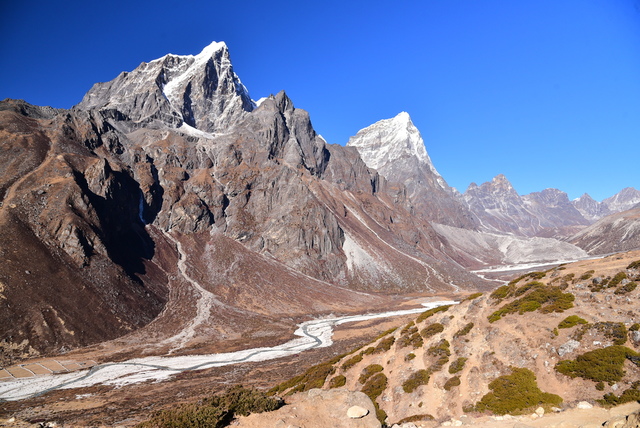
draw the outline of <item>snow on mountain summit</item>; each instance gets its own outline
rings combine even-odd
[[[402,112],[392,118],[381,120],[359,131],[355,136],[351,137],[347,145],[356,147],[367,166],[378,170],[386,164],[399,159],[412,156],[418,159],[420,163],[428,165],[432,172],[437,174],[427,153],[422,136],[411,120],[410,115],[406,112]]]

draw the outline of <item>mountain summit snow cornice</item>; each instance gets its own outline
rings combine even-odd
[[[148,63],[142,63],[134,71],[121,73],[117,78],[109,82],[95,84],[77,107],[83,109],[115,110],[140,125],[147,125],[155,121],[176,127],[185,125],[207,132],[221,132],[240,119],[245,113],[253,110],[255,106],[243,84],[233,70],[227,46],[222,42],[215,42],[204,48],[198,55],[177,55],[169,54]]]

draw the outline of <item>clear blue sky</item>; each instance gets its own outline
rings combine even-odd
[[[301,1],[120,1],[6,1],[0,2],[0,98],[21,98],[35,104],[67,108],[77,103],[94,82],[111,80],[121,72],[168,53],[196,54],[213,40],[227,42],[235,69],[255,99],[285,89],[297,107],[309,110],[314,126],[330,143],[345,144],[349,137],[371,123],[407,110],[422,134],[433,163],[449,184],[464,192],[470,182],[482,183],[503,172],[521,195],[555,186],[575,198],[588,191],[598,201],[628,186],[640,188],[640,2],[632,0],[543,0]]]

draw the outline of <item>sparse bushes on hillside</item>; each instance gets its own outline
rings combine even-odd
[[[408,379],[403,382],[402,387],[405,393],[410,393],[416,390],[419,386],[428,384],[430,377],[429,371],[423,369],[413,373]]]
[[[507,314],[515,313],[524,314],[522,313],[538,310],[543,313],[561,312],[572,307],[575,296],[570,293],[563,293],[559,287],[551,286],[547,286],[538,282],[533,282],[522,287],[526,287],[525,294],[521,297],[503,306],[488,317],[490,322],[494,322],[500,319]]]
[[[575,360],[562,360],[556,364],[555,369],[559,372],[572,378],[579,377],[597,382],[616,382],[621,380],[625,374],[623,367],[624,361],[633,357],[637,357],[640,355],[627,347],[617,345],[607,347],[587,352],[581,355],[577,356]]]
[[[450,343],[445,339],[441,339],[437,344],[432,346],[427,350],[427,354],[437,357],[436,361],[432,364],[429,370],[432,373],[439,371],[447,364],[449,360],[449,356],[451,355],[450,348]]]
[[[582,324],[588,324],[588,322],[582,318],[576,315],[573,315],[569,316],[559,323],[558,328],[563,329],[574,327],[575,325]]]
[[[490,392],[483,396],[481,400],[475,405],[474,410],[481,412],[490,411],[496,414],[520,414],[524,413],[530,409],[540,406],[557,406],[561,404],[563,400],[560,396],[553,394],[542,392],[538,387],[535,374],[528,369],[511,367],[512,373],[497,378],[489,384]]]
[[[409,325],[401,331],[401,335],[397,342],[398,346],[401,348],[411,346],[415,349],[423,346],[423,340],[419,332],[417,327],[414,325]]]
[[[387,351],[391,349],[391,347],[395,342],[395,338],[394,336],[390,336],[381,340],[380,341],[373,350],[372,353],[375,354],[382,353]]]
[[[340,355],[330,360],[311,367],[305,373],[280,384],[269,390],[269,394],[279,394],[288,390],[287,395],[294,394],[292,393],[307,391],[314,388],[321,388],[324,384],[328,376],[333,374],[335,371],[334,365],[345,355]]]
[[[258,413],[276,410],[284,404],[282,400],[268,396],[261,392],[237,386],[220,395],[216,395],[197,404],[186,405],[175,409],[161,411],[149,421],[139,424],[138,428],[219,428],[227,426],[236,414],[245,416],[251,413]]]

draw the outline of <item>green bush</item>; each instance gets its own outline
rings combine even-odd
[[[416,326],[413,325],[402,330],[403,335],[398,339],[397,343],[400,348],[411,346],[415,349],[423,346],[423,340]]]
[[[462,300],[462,302],[474,300],[482,296],[484,294],[481,292],[476,292],[478,293],[474,293],[466,297]]]
[[[408,354],[405,357],[405,361],[407,361],[407,362],[412,360],[415,359],[416,355],[412,352]]]
[[[374,364],[367,366],[362,372],[358,380],[360,382],[359,383],[363,384],[372,376],[377,373],[379,373],[383,371],[383,367],[381,365],[377,364]]]
[[[625,346],[616,345],[607,347],[587,352],[581,355],[577,356],[575,360],[563,360],[557,363],[555,367],[556,371],[573,378],[578,377],[591,380],[595,382],[618,382],[624,377],[625,373],[623,369],[624,360],[640,355]]]
[[[363,358],[362,354],[357,354],[344,362],[341,367],[345,371],[356,365],[357,363],[361,362]]]
[[[631,281],[626,284],[619,287],[615,290],[614,294],[619,295],[626,294],[636,289],[637,285],[636,281]]]
[[[580,280],[587,280],[591,278],[595,272],[594,270],[591,270],[587,271],[580,276]]]
[[[628,265],[626,269],[640,269],[640,260],[639,260],[632,262]]]
[[[594,324],[591,328],[598,330],[601,333],[608,339],[612,340],[614,345],[624,345],[627,340],[627,332],[626,328],[624,324],[620,322],[599,322]]]
[[[436,361],[432,364],[430,368],[430,372],[436,372],[441,370],[448,362],[451,354],[450,349],[450,343],[446,339],[442,339],[435,345],[428,348],[427,353],[430,355],[437,357]]]
[[[481,400],[475,405],[474,410],[481,412],[490,411],[496,414],[521,414],[525,413],[530,409],[540,406],[559,406],[563,401],[561,397],[557,395],[543,392],[538,388],[535,374],[528,369],[511,367],[512,374],[499,377],[489,384],[490,392],[483,396]]]
[[[469,333],[474,326],[474,324],[475,323],[471,322],[467,324],[461,329],[454,334],[454,338],[464,336]]]
[[[443,387],[446,391],[450,391],[453,387],[458,386],[461,384],[460,378],[458,376],[454,376],[446,381]]]
[[[363,387],[361,391],[367,395],[372,401],[376,409],[376,415],[379,420],[383,425],[387,417],[387,416],[384,410],[380,409],[379,405],[376,400],[382,393],[386,388],[388,384],[388,380],[386,376],[382,373],[377,373],[369,379]]]
[[[338,375],[334,377],[329,381],[329,388],[332,389],[341,387],[345,385],[346,383],[346,377],[343,375]]]
[[[376,346],[373,351],[372,353],[376,354],[385,352],[391,349],[391,347],[395,342],[395,337],[391,336],[380,340],[380,341]]]
[[[450,305],[443,305],[445,306],[441,306],[434,308],[430,309],[420,314],[416,319],[415,323],[420,323],[424,321],[437,313],[446,311],[452,306]]]
[[[582,318],[576,315],[573,315],[569,316],[559,323],[558,328],[563,329],[574,327],[575,325],[582,324],[588,324],[588,322]]]
[[[431,324],[424,328],[421,332],[421,336],[425,339],[431,338],[433,336],[443,331],[444,331],[444,327],[442,324],[438,323],[433,323],[435,324]]]
[[[453,361],[450,365],[448,370],[450,374],[454,374],[459,372],[462,371],[464,367],[467,360],[467,358],[461,357],[459,357],[459,358]]]
[[[508,285],[504,285],[499,287],[490,294],[490,298],[497,300],[501,300],[509,296],[513,289],[513,287]]]
[[[407,417],[404,418],[396,423],[400,425],[406,423],[424,421],[429,421],[434,420],[433,416],[429,414],[417,414],[419,415],[414,415]]]
[[[629,329],[629,331],[636,331],[640,330],[640,323],[634,323]]]
[[[422,369],[415,372],[406,380],[403,382],[402,387],[405,393],[410,393],[417,389],[419,386],[428,384],[430,377],[429,371]]]
[[[637,381],[628,389],[623,392],[620,396],[610,393],[604,395],[603,399],[597,400],[598,403],[605,407],[611,407],[616,406],[630,402],[636,401],[640,402],[640,381]]]
[[[619,272],[610,280],[608,284],[608,288],[612,288],[618,286],[622,280],[627,278],[627,274],[625,272],[621,271],[622,272]]]
[[[175,409],[161,411],[149,421],[139,424],[139,428],[149,428],[153,427],[164,428],[219,428],[227,426],[236,414],[245,416],[251,413],[258,413],[276,410],[284,404],[282,400],[270,397],[261,392],[237,386],[220,395],[216,395],[197,404],[186,405]]]

